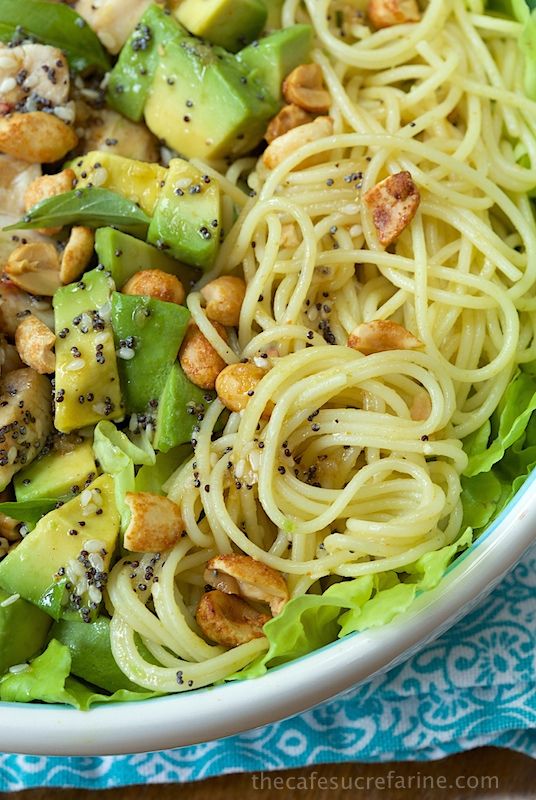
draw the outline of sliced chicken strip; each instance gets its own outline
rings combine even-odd
[[[119,52],[152,0],[79,0],[75,5],[75,9],[86,21],[99,37],[105,48],[114,54]]]
[[[52,46],[32,43],[10,48],[4,45],[0,47],[0,102],[12,106],[11,110],[32,110],[37,110],[65,105],[69,98],[70,82],[68,64],[62,51]]]
[[[0,490],[4,490],[15,474],[34,459],[43,448],[52,430],[52,391],[50,381],[30,368],[23,368],[10,373],[0,382]]]
[[[14,337],[17,328],[22,319],[31,314],[35,315],[52,330],[54,329],[54,316],[50,300],[28,294],[19,288],[4,275],[0,277],[0,332],[11,338]]]

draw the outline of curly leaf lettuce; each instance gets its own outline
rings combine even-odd
[[[169,479],[179,466],[183,464],[190,456],[192,452],[192,448],[190,444],[185,444],[172,449],[168,453],[158,452],[154,464],[142,466],[137,473],[135,480],[135,490],[138,492],[150,492],[156,494],[165,495],[164,486]]]
[[[377,575],[367,575],[333,584],[320,595],[305,595],[292,599],[278,616],[268,622],[263,628],[269,642],[269,651],[243,670],[233,675],[231,679],[252,678],[264,674],[268,669],[298,658],[350,633],[386,624],[409,607],[418,592],[433,588],[440,580],[457,552],[468,547],[472,541],[472,533],[468,529],[455,543],[425,555],[399,573],[391,571]]]
[[[521,487],[536,464],[536,374],[532,374],[536,364],[530,364],[517,372],[512,379],[497,410],[489,421],[464,441],[464,448],[469,457],[468,465],[462,477],[462,500],[464,511],[464,523],[478,532],[482,531],[506,506]]]
[[[116,501],[121,517],[121,523],[123,531],[127,527],[130,519],[130,511],[125,501],[126,493],[136,491],[135,465],[154,466],[156,462],[156,454],[147,437],[140,435],[134,440],[130,438],[124,433],[118,430],[112,422],[104,420],[97,425],[94,432],[94,440],[93,447],[95,458],[99,461],[103,471],[113,476],[114,480]]]
[[[525,58],[525,93],[532,99],[536,99],[536,0],[490,0],[486,4],[486,10],[493,13],[497,13],[513,19],[523,24],[523,29],[519,41],[519,46]]]
[[[28,703],[34,701],[49,703],[58,703],[70,705],[80,710],[87,710],[96,703],[129,702],[157,696],[155,692],[120,690],[111,695],[107,695],[97,692],[70,676],[71,664],[71,655],[68,647],[53,638],[44,652],[30,662],[26,670],[19,672],[5,674],[0,680],[0,700],[7,702],[15,702]]]

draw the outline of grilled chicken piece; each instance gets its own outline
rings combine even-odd
[[[54,329],[54,316],[50,300],[31,295],[20,289],[3,274],[0,278],[0,332],[12,338],[21,320],[32,314],[40,319],[52,330]]]
[[[43,100],[51,106],[63,106],[68,100],[70,88],[69,68],[65,57],[61,50],[51,46],[31,43],[11,48],[5,45],[0,46],[0,101],[10,107],[23,103],[27,103],[27,110],[36,110],[36,103],[42,107]]]
[[[35,459],[44,446],[47,439],[52,430],[52,389],[48,379],[28,367],[10,372],[0,383],[0,490],[4,489],[18,471]]]
[[[152,0],[98,0],[78,0],[75,6],[76,11],[83,17],[99,37],[105,48],[113,54],[117,54],[124,44],[146,9],[150,4]]]

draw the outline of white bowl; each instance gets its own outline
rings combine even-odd
[[[185,746],[230,735],[294,715],[354,686],[408,658],[426,643],[443,632],[475,605],[519,559],[536,537],[536,471],[501,515],[468,551],[457,560],[436,588],[417,597],[409,610],[385,627],[351,635],[287,665],[275,669],[260,678],[137,703],[95,707],[89,713],[58,706],[0,703],[0,751],[44,755],[100,755],[123,754]]]

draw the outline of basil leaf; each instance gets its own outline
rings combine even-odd
[[[56,507],[57,499],[49,498],[40,498],[40,499],[21,502],[8,502],[0,503],[0,513],[14,519],[28,524],[34,526],[44,516]]]
[[[133,202],[110,190],[96,187],[88,187],[83,189],[77,189],[47,198],[31,208],[21,221],[6,227],[6,231],[38,228],[59,227],[78,224],[94,228],[111,226],[140,237],[145,237],[151,219]]]
[[[18,39],[33,38],[45,44],[54,46],[64,52],[72,69],[78,72],[82,72],[90,68],[106,71],[110,68],[111,63],[97,36],[85,20],[71,8],[61,3],[57,4],[38,0],[27,0],[23,3],[19,0],[0,0],[0,41],[18,43]]]

